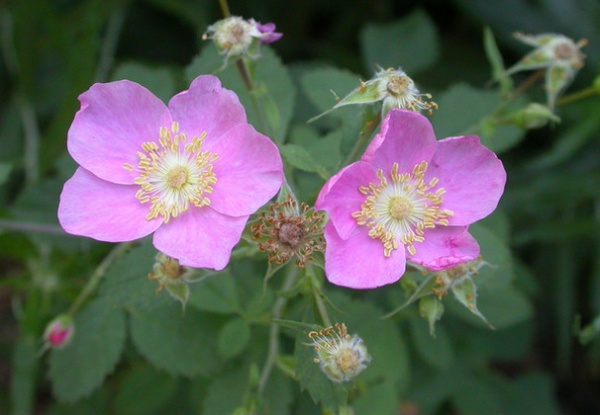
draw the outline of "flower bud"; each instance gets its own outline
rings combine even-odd
[[[319,363],[322,371],[331,381],[338,383],[352,380],[365,369],[370,362],[371,358],[361,338],[356,334],[351,336],[347,332],[347,327],[342,323],[338,323],[333,327],[329,327],[319,331],[311,331],[308,335],[311,341],[310,345],[314,347],[317,356],[314,360],[315,363]]]
[[[156,292],[159,292],[166,288],[170,295],[179,301],[185,306],[189,295],[188,279],[186,278],[192,274],[192,269],[180,265],[178,260],[159,252],[155,258],[155,262],[153,266],[153,272],[148,275],[148,278],[159,283],[159,287]]]
[[[537,103],[531,103],[524,108],[515,112],[513,115],[512,120],[516,125],[523,129],[534,129],[543,127],[550,122],[560,122],[560,118],[554,114],[550,108],[544,105]]]
[[[74,333],[74,325],[71,315],[63,314],[54,319],[47,325],[43,336],[46,349],[47,348],[61,349],[70,343]]]

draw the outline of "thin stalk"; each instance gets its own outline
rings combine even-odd
[[[224,17],[226,18],[231,16],[231,15],[227,0],[219,0],[219,3]]]
[[[556,104],[558,106],[563,105],[591,96],[595,95],[599,95],[600,93],[595,87],[589,87],[584,89],[568,95],[558,100]]]
[[[347,165],[358,160],[362,151],[363,151],[366,146],[368,141],[373,133],[379,125],[381,121],[381,115],[380,113],[372,119],[366,122],[360,132],[359,137],[354,146],[351,152],[346,159],[343,165]]]
[[[129,249],[133,243],[131,242],[125,242],[117,245],[104,259],[96,268],[88,281],[67,313],[73,315],[78,311],[88,298],[94,292],[109,266]]]
[[[108,23],[105,37],[102,46],[99,60],[95,76],[95,82],[103,82],[107,80],[109,72],[113,65],[118,42],[125,20],[126,15],[125,10],[125,6],[120,6],[112,14]]]
[[[276,323],[271,323],[269,335],[269,340],[268,355],[262,370],[258,388],[258,393],[263,393],[273,368],[275,362],[279,353],[279,341],[280,325]],[[285,297],[279,297],[276,301],[272,309],[272,320],[280,319],[289,299]],[[287,291],[292,287],[296,280],[298,269],[293,266],[288,274],[282,286],[281,291]]]
[[[254,84],[251,78],[246,64],[243,58],[236,60],[236,65],[243,81],[245,87],[250,97],[254,110],[257,115],[260,129],[260,131],[267,135],[267,136],[272,137],[272,133],[270,130],[270,126],[266,123],[262,109],[259,102],[256,97]]]
[[[49,234],[64,235],[68,236],[60,226],[47,224],[40,224],[29,222],[17,221],[2,219],[0,219],[0,229],[3,229],[11,231],[23,232],[36,233]]]

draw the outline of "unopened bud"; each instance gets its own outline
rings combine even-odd
[[[556,123],[560,122],[560,118],[554,114],[550,108],[544,105],[537,103],[531,103],[524,108],[515,112],[513,115],[512,121],[518,126],[523,129],[534,129],[543,127],[550,122],[554,122]]]
[[[48,348],[60,349],[68,345],[72,338],[74,333],[74,324],[71,316],[65,314],[57,317],[48,324],[44,332],[44,339],[45,347]]]

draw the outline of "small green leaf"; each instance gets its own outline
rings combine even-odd
[[[364,58],[366,68],[370,70],[378,65],[384,68],[391,67],[404,69],[411,78],[416,73],[429,67],[435,63],[439,56],[439,39],[436,26],[428,15],[423,10],[416,10],[407,17],[395,22],[379,24],[369,24],[360,33],[361,50]]]
[[[49,361],[49,376],[52,382],[52,388],[55,395],[59,400],[72,402],[88,395],[101,385],[107,375],[112,371],[119,360],[124,346],[126,332],[124,311],[113,308],[109,302],[101,298],[91,303],[74,317],[76,331],[70,343],[63,349],[52,350]]]
[[[486,54],[492,70],[492,76],[495,81],[499,82],[503,96],[509,95],[513,88],[513,83],[511,78],[507,76],[502,56],[497,45],[492,31],[489,27],[485,27],[484,32],[484,46]]]
[[[12,170],[12,163],[6,162],[0,162],[0,186],[7,182],[9,177]]]
[[[25,415],[33,413],[33,409],[35,401],[35,390],[36,380],[38,373],[38,363],[36,346],[35,341],[31,336],[19,338],[13,349],[11,372],[10,391],[12,415]]]
[[[182,304],[182,308],[185,309],[186,304],[189,297],[189,286],[184,282],[176,284],[167,284],[165,287],[171,296]]]
[[[426,326],[422,320],[410,319],[410,332],[412,341],[414,345],[414,349],[419,356],[433,367],[439,369],[446,369],[452,366],[454,362],[454,354],[448,334],[443,326],[438,327],[436,336],[432,337]]]
[[[120,65],[116,68],[112,77],[113,80],[119,80],[124,79],[136,82],[148,89],[164,102],[167,103],[176,92],[175,80],[173,75],[167,68],[154,68],[138,63],[125,63]]]
[[[294,144],[287,144],[281,147],[281,153],[286,162],[298,169],[309,172],[318,172],[322,167],[318,165],[314,160],[311,154],[304,148]]]
[[[436,278],[436,274],[429,274],[421,283],[418,287],[404,303],[395,309],[391,312],[387,313],[383,318],[388,318],[394,315],[410,305],[416,301],[424,297],[432,294],[433,290],[437,286]]]
[[[250,339],[251,330],[249,325],[243,318],[234,318],[227,323],[220,331],[218,337],[218,353],[225,358],[230,359],[240,354],[246,347]]]

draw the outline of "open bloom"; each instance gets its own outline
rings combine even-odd
[[[247,123],[244,109],[234,92],[222,88],[218,78],[206,74],[195,79],[189,89],[174,96],[167,106],[145,88],[127,80],[94,85],[79,97],[81,105],[68,132],[68,151],[80,165],[72,178],[65,183],[58,210],[59,220],[66,232],[109,242],[131,241],[154,232],[153,243],[158,250],[175,259],[183,266],[223,269],[227,265],[232,248],[239,240],[249,216],[275,195],[283,182],[282,162],[275,144]]]
[[[389,112],[382,125],[380,133],[376,135],[360,160],[344,168],[327,182],[319,194],[315,207],[328,212],[330,220],[324,228],[327,247],[325,254],[325,273],[332,283],[353,288],[373,288],[397,281],[404,274],[406,259],[436,272],[475,259],[480,252],[476,240],[467,232],[468,225],[490,214],[496,207],[505,185],[506,172],[495,154],[480,144],[478,137],[472,136],[453,137],[436,141],[432,126],[424,116],[411,111],[394,109]]]

